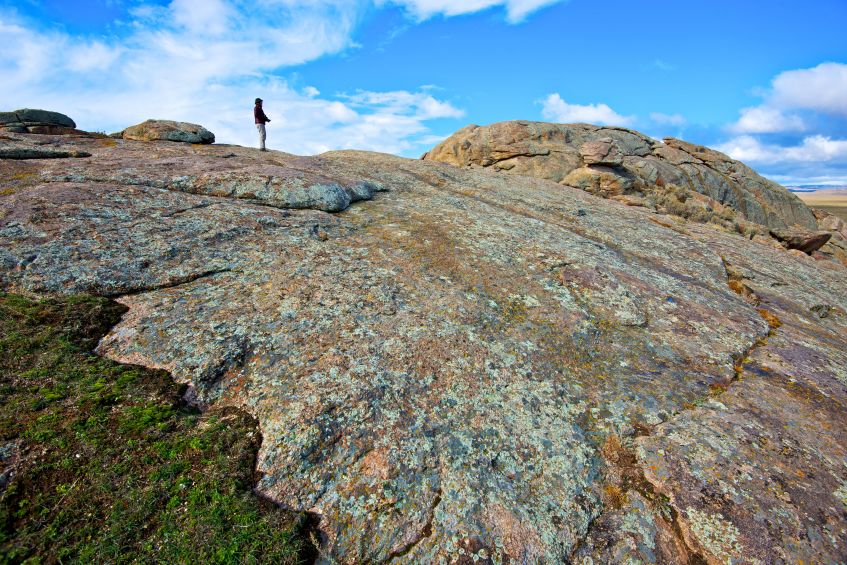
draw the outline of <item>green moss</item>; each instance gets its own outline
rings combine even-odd
[[[108,300],[84,297],[36,302],[17,295],[0,294],[0,474],[11,464],[16,470],[4,490],[0,482],[0,564],[26,562],[112,562],[295,563],[310,560],[304,515],[284,511],[252,495],[254,462],[260,439],[255,420],[232,408],[200,414],[181,404],[183,388],[173,382],[167,373],[112,362],[90,354],[100,337],[119,319],[124,307]]]

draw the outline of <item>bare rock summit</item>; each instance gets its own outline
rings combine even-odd
[[[576,187],[607,198],[625,195],[642,196],[654,209],[698,220],[732,224],[735,212],[744,220],[772,229],[781,229],[795,225],[808,230],[818,229],[811,210],[784,187],[762,177],[745,165],[717,151],[671,138],[659,142],[633,130],[584,124],[561,124],[521,121],[508,121],[485,126],[470,125],[460,130],[424,155],[422,159],[445,162],[462,167],[479,167],[507,173],[537,177]]]

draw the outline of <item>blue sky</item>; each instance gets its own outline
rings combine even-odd
[[[0,69],[6,86],[0,90],[0,109],[39,107],[65,112],[90,131],[114,131],[149,118],[179,119],[203,124],[216,133],[219,142],[253,144],[252,99],[261,96],[270,117],[269,146],[305,155],[340,148],[369,149],[416,157],[461,126],[513,119],[600,123],[630,127],[655,137],[673,136],[719,148],[784,184],[847,184],[847,3],[843,0],[713,0],[709,2],[593,0],[0,0]]]

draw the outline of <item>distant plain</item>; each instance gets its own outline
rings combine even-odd
[[[827,189],[811,192],[800,192],[794,193],[810,207],[822,209],[847,221],[847,189]]]

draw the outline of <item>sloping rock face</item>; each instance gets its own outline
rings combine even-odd
[[[44,139],[35,139],[31,136],[8,133],[0,136],[0,159],[47,159],[77,157],[90,157],[90,153],[77,149],[75,143],[64,138]]]
[[[747,166],[719,152],[672,138],[659,142],[632,130],[583,124],[560,124],[520,121],[508,121],[480,127],[473,125],[461,129],[422,157],[426,160],[440,161],[463,167],[481,167],[514,174],[538,177],[580,188],[601,196],[665,194],[668,186],[681,187],[711,199],[703,206],[709,213],[721,204],[738,212],[748,221],[775,229],[796,225],[808,229],[818,229],[814,216],[806,205],[783,187],[760,176]]]
[[[198,144],[212,144],[215,140],[214,134],[202,126],[195,124],[166,120],[148,120],[142,123],[132,126],[122,131],[121,135],[124,139],[140,141],[154,141],[159,140]]]
[[[20,109],[9,112],[0,112],[0,131],[15,133],[56,134],[81,133],[76,129],[76,124],[70,117],[57,112],[34,109]]]
[[[818,209],[812,209],[815,216],[818,221],[820,229],[829,233],[831,237],[819,251],[820,254],[838,261],[847,267],[847,224],[840,218],[824,210]]]
[[[259,491],[286,506],[319,514],[326,562],[611,563],[839,562],[847,552],[847,271],[839,265],[759,243],[706,225],[654,214],[548,181],[362,152],[336,152],[308,158],[229,147],[90,140],[88,161],[43,161],[38,182],[0,191],[0,284],[4,289],[38,293],[92,292],[116,297],[131,309],[97,349],[113,359],[167,369],[206,402],[245,407],[262,426]],[[241,176],[257,171],[272,178],[322,179],[341,187],[379,186],[387,190],[340,213],[284,209],[272,197],[243,199]],[[13,161],[4,166],[30,171],[33,163]],[[226,190],[198,189],[231,179]]]
[[[231,147],[211,148],[188,148],[175,144],[157,144],[153,146],[139,142],[104,139],[94,143],[99,151],[97,159],[76,165],[43,166],[39,170],[40,178],[52,182],[100,183],[157,188],[203,195],[242,199],[284,209],[315,209],[331,212],[343,211],[353,202],[370,199],[375,193],[386,189],[381,183],[341,172],[332,176],[322,173],[320,158],[296,157],[277,152],[271,157],[260,159],[254,151]]]

